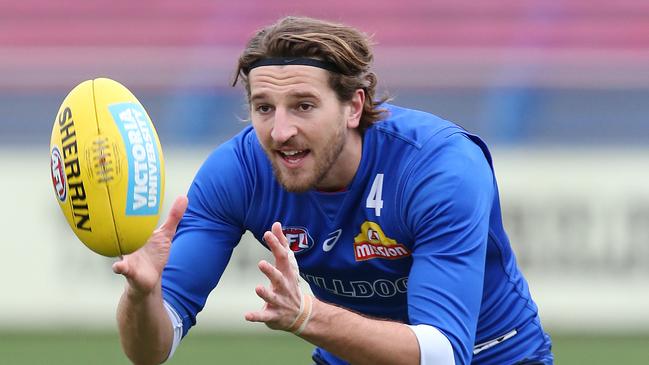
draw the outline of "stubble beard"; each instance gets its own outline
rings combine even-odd
[[[302,170],[294,171],[287,171],[280,166],[280,162],[275,158],[270,159],[274,174],[277,180],[286,191],[294,193],[303,193],[316,187],[318,183],[325,179],[338,159],[344,147],[346,138],[347,128],[343,127],[338,129],[331,139],[324,144],[325,146],[321,153],[315,155],[313,149],[310,153],[315,161],[315,165],[311,174]],[[267,154],[273,153],[266,150]]]

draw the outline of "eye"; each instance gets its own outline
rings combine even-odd
[[[298,104],[298,110],[304,112],[312,110],[315,107],[311,104],[307,103],[302,103]]]
[[[265,114],[270,112],[272,111],[272,107],[270,105],[266,104],[260,104],[255,107],[255,111],[261,114]]]

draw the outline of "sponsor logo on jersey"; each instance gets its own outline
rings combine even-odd
[[[356,261],[364,261],[376,258],[391,259],[400,259],[411,255],[410,250],[405,246],[386,236],[381,228],[377,223],[366,221],[361,226],[361,231],[354,239],[354,252]]]
[[[309,249],[315,244],[312,238],[309,234],[306,228],[302,227],[284,227],[283,232],[287,239],[290,248],[295,254],[300,253]]]
[[[329,252],[336,244],[342,233],[342,229],[339,229],[335,231],[330,233],[327,239],[323,242],[322,247],[323,251],[325,252]]]
[[[332,278],[300,273],[303,279],[312,286],[315,286],[338,296],[346,297],[361,298],[381,297],[388,298],[407,293],[407,287],[408,277],[404,277],[396,279],[388,279],[384,278],[373,280],[352,280]]]
[[[67,195],[67,187],[64,167],[62,158],[59,150],[56,146],[52,149],[51,156],[51,176],[53,185],[58,198],[62,202],[66,201]]]
[[[126,215],[157,215],[160,205],[160,156],[158,156],[158,146],[152,124],[142,106],[136,103],[128,102],[110,105],[109,109],[125,143],[128,160],[128,186],[126,210]]]

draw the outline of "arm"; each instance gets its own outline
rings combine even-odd
[[[347,310],[314,299],[313,316],[300,336],[310,342],[329,351],[353,364],[420,364],[420,351],[417,339],[413,331],[405,324],[368,318]]]
[[[456,364],[469,364],[472,360],[472,354],[482,302],[490,213],[494,195],[493,174],[482,150],[462,134],[456,133],[446,137],[441,143],[429,144],[439,148],[430,150],[428,156],[417,161],[404,187],[402,212],[403,224],[414,237],[413,261],[408,280],[408,291],[409,323],[416,325],[432,325],[445,334],[452,345]],[[422,164],[431,160],[429,168]]]
[[[135,364],[160,364],[166,360],[170,351],[173,338],[172,327],[167,313],[163,305],[160,287],[155,288],[153,292],[144,295],[136,293],[128,284],[119,302],[117,313],[117,318],[121,342],[124,351],[130,360]]]
[[[408,313],[411,326],[367,318],[315,300],[311,319],[300,335],[305,339],[354,364],[375,363],[468,364],[471,360],[472,350],[481,302],[490,207],[493,196],[493,176],[484,156],[478,147],[463,137],[457,137],[437,159],[436,170],[420,166],[412,169],[415,173],[406,185],[403,201],[408,202],[404,209],[404,227],[408,227],[414,238],[413,262],[408,281]],[[248,314],[245,319],[267,323],[270,328],[287,330],[300,309],[299,291],[292,282],[299,274],[290,272],[285,266],[287,247],[279,226],[263,237],[275,256],[276,268],[267,262],[260,262],[259,267],[271,281],[271,288],[257,287],[257,293],[266,303],[262,311]],[[419,162],[425,165],[433,158],[421,158]]]
[[[112,270],[127,277],[127,285],[118,307],[117,318],[123,348],[128,357],[137,364],[155,364],[165,361],[171,354],[172,349],[196,322],[196,316],[202,309],[210,292],[217,284],[244,230],[243,225],[255,179],[250,165],[254,165],[254,156],[250,157],[246,148],[247,136],[252,133],[250,128],[220,146],[208,157],[195,176],[186,197],[176,201],[170,211],[168,220],[155,233],[144,247],[114,265]]]
[[[169,354],[173,337],[173,331],[169,317],[163,304],[161,286],[161,275],[168,258],[171,240],[175,234],[177,226],[187,206],[187,200],[184,196],[174,202],[166,222],[155,231],[144,247],[133,253],[124,257],[113,265],[113,271],[124,276],[127,280],[126,286],[119,303],[117,311],[117,319],[122,346],[126,354],[134,364],[159,364],[166,360]]]
[[[420,349],[418,338],[409,326],[400,323],[369,318],[345,309],[312,298],[312,308],[308,306],[309,300],[299,290],[297,265],[291,263],[294,259],[279,223],[275,223],[270,232],[266,232],[264,239],[270,248],[275,258],[275,266],[265,261],[259,262],[259,268],[271,281],[270,289],[259,285],[255,291],[266,303],[262,311],[247,313],[246,320],[257,322],[263,322],[272,329],[290,331],[310,342],[329,351],[353,364],[420,364]],[[425,359],[441,359],[452,360],[452,350],[448,341],[440,332],[435,344],[431,346]],[[300,320],[295,324],[296,318],[305,318],[306,325],[299,328]],[[434,333],[435,329],[431,327],[423,332]],[[436,362],[436,364],[452,364],[452,362]],[[308,312],[301,316],[302,311]]]

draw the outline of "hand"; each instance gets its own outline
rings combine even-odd
[[[293,254],[283,233],[281,224],[277,222],[272,225],[271,231],[265,232],[264,239],[275,259],[275,266],[264,260],[259,262],[258,267],[270,281],[269,289],[259,284],[255,289],[257,295],[266,302],[260,311],[246,313],[245,319],[252,322],[263,322],[271,329],[287,330],[294,322],[299,312],[302,301],[302,293],[299,287],[299,271]]]
[[[112,268],[115,273],[123,275],[126,278],[129,285],[127,289],[129,294],[134,295],[144,296],[154,291],[160,284],[163,269],[167,262],[170,249],[171,241],[175,234],[178,224],[186,209],[188,202],[186,196],[182,196],[177,198],[172,206],[165,222],[157,229],[152,234],[145,245],[131,254],[122,256],[120,261],[114,263]]]

